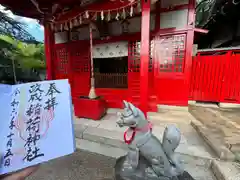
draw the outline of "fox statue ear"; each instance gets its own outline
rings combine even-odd
[[[130,108],[133,113],[134,116],[137,116],[138,114],[138,110],[132,103],[128,103]]]
[[[129,105],[127,101],[123,100],[123,103],[125,108],[129,108]]]

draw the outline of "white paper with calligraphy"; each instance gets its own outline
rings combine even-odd
[[[0,127],[0,146],[1,144],[0,153],[0,174],[4,174],[47,161],[56,158],[73,153],[75,150],[75,144],[73,127],[72,108],[70,89],[68,80],[58,80],[54,81],[45,81],[12,86],[6,85],[0,85],[0,112],[1,116]]]

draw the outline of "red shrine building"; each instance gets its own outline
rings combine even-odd
[[[203,31],[195,28],[195,0],[140,0],[79,0],[22,0],[20,4],[13,0],[1,0],[2,5],[12,10],[15,14],[40,20],[43,24],[45,28],[45,42],[47,65],[47,79],[63,79],[68,78],[71,86],[71,91],[73,100],[73,104],[77,104],[80,96],[88,96],[91,85],[91,75],[94,75],[94,81],[95,91],[98,96],[102,96],[105,101],[108,108],[122,108],[122,100],[127,100],[140,107],[144,112],[151,111],[157,111],[157,105],[182,106],[188,106],[188,102],[190,93],[190,87],[194,33]]]

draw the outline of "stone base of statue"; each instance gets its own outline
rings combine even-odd
[[[163,177],[158,177],[151,167],[151,166],[146,159],[142,156],[140,156],[139,161],[138,167],[135,169],[133,169],[131,165],[128,163],[127,156],[124,156],[117,159],[115,167],[115,180],[194,180],[194,179],[189,173],[185,171],[181,174],[175,177],[170,177],[172,178],[161,176]]]

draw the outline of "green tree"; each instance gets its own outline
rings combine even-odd
[[[6,79],[6,75],[12,77],[16,83],[16,76],[18,80],[21,79],[37,80],[37,76],[38,76],[40,71],[44,69],[45,69],[45,65],[44,46],[43,44],[29,44],[15,39],[9,36],[4,35],[0,35],[0,68],[5,70],[1,73],[5,73],[5,77]]]
[[[1,37],[0,35],[0,48],[2,49],[2,53],[4,57],[3,59],[9,59],[15,61],[19,67],[20,66],[23,69],[43,69],[46,67],[45,66],[44,45],[40,43],[38,44],[30,44],[16,40],[9,36],[2,35]]]

